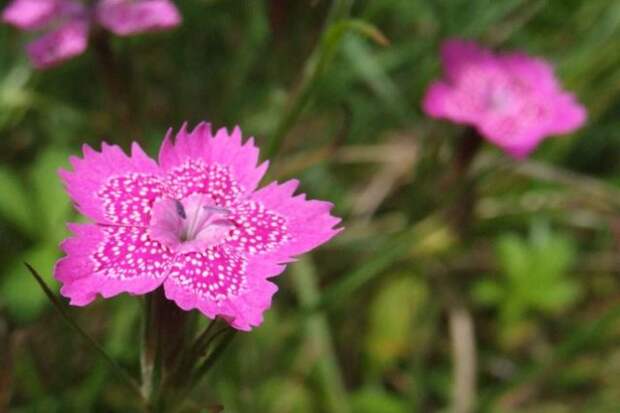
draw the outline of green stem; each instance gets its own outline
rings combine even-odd
[[[203,362],[192,372],[187,372],[189,379],[188,383],[181,388],[172,399],[170,405],[175,406],[179,409],[183,407],[185,401],[194,387],[197,386],[218,360],[231,343],[237,331],[229,327],[227,328],[216,332],[209,338],[206,345],[210,346],[211,342],[221,335],[223,336],[215,348],[211,351]]]
[[[355,0],[334,0],[331,7],[325,23],[326,27],[334,23],[339,20],[344,19],[348,17],[351,11],[354,1]]]
[[[452,273],[445,281],[436,284],[443,297],[448,319],[453,363],[452,404],[451,410],[455,413],[470,413],[475,409],[477,394],[477,354],[474,319],[468,307],[467,299],[459,286],[463,274]],[[468,238],[473,219],[473,211],[476,199],[474,183],[469,180],[468,174],[471,166],[482,145],[482,137],[472,128],[467,128],[458,143],[458,147],[454,157],[452,175],[447,187],[456,191],[456,199],[451,202],[454,206],[449,209],[449,215],[455,233],[462,243]]]
[[[162,385],[162,389],[173,392],[182,387],[191,379],[191,375],[187,373],[192,370],[194,364],[203,357],[212,341],[225,329],[212,333],[217,323],[217,318],[210,322],[203,332],[197,337],[189,348],[183,350],[177,364],[166,377]]]
[[[153,390],[153,375],[155,367],[155,363],[157,346],[154,337],[152,318],[153,318],[153,298],[152,294],[147,294],[144,299],[143,306],[142,332],[141,339],[141,351],[140,355],[141,369],[142,393],[145,399],[150,401]]]
[[[152,297],[151,324],[153,342],[151,346],[155,349],[154,365],[151,380],[151,393],[149,399],[152,408],[158,411],[165,411],[169,397],[174,389],[168,386],[171,376],[175,375],[176,369],[181,362],[187,348],[194,333],[194,324],[191,317],[192,314],[179,308],[173,301],[166,299],[163,288],[159,288],[151,293]]]
[[[206,346],[209,342],[210,333],[213,329],[217,323],[217,317],[211,321],[207,327],[198,337],[194,342],[192,346],[192,351],[196,353],[203,351]]]
[[[198,368],[192,376],[191,384],[189,387],[190,390],[198,384],[209,370],[213,367],[216,362],[230,344],[235,335],[236,330],[229,328],[228,330],[222,331],[218,331],[209,342],[216,338],[216,336],[222,335],[224,336],[214,350],[210,353],[202,364]]]
[[[317,45],[305,64],[301,81],[297,89],[289,99],[288,109],[280,121],[268,144],[265,154],[266,158],[273,158],[279,150],[286,136],[305,108],[310,99],[314,85],[323,73],[333,53],[333,46],[328,43],[331,32],[331,27],[339,21],[348,17],[354,0],[334,0],[327,17],[321,37]]]
[[[94,51],[99,65],[100,77],[103,84],[105,103],[111,113],[115,114],[117,124],[123,125],[124,131],[124,144],[129,148],[134,138],[138,140],[141,134],[137,123],[138,107],[134,99],[135,94],[131,92],[135,84],[131,78],[130,61],[122,62],[118,54],[115,53],[110,42],[110,34],[103,30],[95,30],[92,36],[92,42]]]
[[[133,377],[124,369],[113,360],[105,351],[102,346],[86,333],[65,311],[64,306],[58,299],[35,269],[29,263],[24,263],[44,292],[47,297],[64,320],[91,346],[126,383],[134,394],[145,404],[147,403],[142,394],[140,387]]]

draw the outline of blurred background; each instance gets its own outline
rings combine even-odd
[[[29,261],[56,291],[58,286],[50,275],[69,221],[78,219],[55,173],[84,142],[97,146],[102,139],[126,147],[136,139],[154,156],[167,129],[208,119],[217,127],[239,125],[265,149],[272,139],[283,139],[268,179],[301,178],[301,189],[312,197],[332,201],[347,230],[340,237],[294,264],[277,281],[280,289],[262,327],[238,336],[229,351],[194,394],[187,411],[205,412],[203,406],[224,404],[226,413],[266,412],[387,413],[453,411],[455,391],[475,392],[475,412],[620,412],[620,1],[590,0],[356,0],[346,17],[347,1],[307,0],[178,0],[184,23],[174,31],[131,38],[111,38],[112,62],[96,47],[56,69],[36,73],[27,61],[22,47],[31,37],[3,24],[0,30],[0,412],[134,412],[139,407],[123,384],[62,320],[22,264]],[[467,184],[475,195],[467,215],[467,234],[455,234],[450,216],[463,210],[457,195],[440,189],[449,171],[463,128],[425,118],[419,105],[428,82],[440,75],[439,44],[447,37],[471,38],[497,49],[517,49],[552,60],[563,85],[574,92],[589,110],[588,124],[574,135],[546,140],[529,160],[517,164],[487,144],[474,162]],[[140,299],[124,295],[68,311],[123,366],[138,374]],[[476,388],[455,389],[455,371],[477,370]]]

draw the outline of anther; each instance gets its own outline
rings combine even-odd
[[[187,218],[184,206],[183,205],[179,200],[175,199],[175,205],[177,214],[183,219],[185,219]]]

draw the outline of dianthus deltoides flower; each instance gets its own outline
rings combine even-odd
[[[423,109],[430,116],[474,126],[482,136],[516,158],[525,157],[544,139],[550,135],[569,133],[582,125],[586,118],[586,110],[572,94],[563,90],[556,79],[551,65],[543,59],[528,56],[519,52],[496,54],[479,46],[473,42],[453,39],[443,43],[441,53],[444,77],[430,86],[423,101]]]
[[[13,0],[2,12],[1,20],[25,31],[45,32],[42,36],[26,46],[27,53],[34,66],[39,69],[50,68],[82,53],[87,49],[89,32],[92,24],[97,24],[119,36],[125,36],[147,32],[166,30],[180,25],[181,18],[176,6],[169,0],[97,0],[88,5],[77,0]]]
[[[85,145],[82,158],[71,157],[72,171],[59,171],[68,191],[80,212],[95,222],[86,224],[68,224],[74,235],[60,245],[66,254],[55,266],[55,278],[62,283],[61,294],[69,298],[72,305],[84,306],[93,301],[98,294],[106,298],[122,293],[144,294],[163,286],[166,297],[185,310],[197,309],[210,318],[221,316],[237,329],[248,330],[262,322],[262,314],[269,306],[277,287],[267,279],[281,273],[293,258],[326,242],[341,230],[335,227],[341,220],[330,215],[331,203],[306,199],[304,194],[293,196],[299,182],[294,179],[281,184],[273,182],[257,191],[257,186],[267,169],[268,162],[257,165],[259,153],[251,138],[243,144],[240,128],[236,128],[230,133],[223,128],[213,135],[209,124],[202,123],[189,133],[184,126],[175,136],[169,131],[160,149],[159,164],[147,156],[135,142],[129,157],[117,146],[103,145],[100,153]]]

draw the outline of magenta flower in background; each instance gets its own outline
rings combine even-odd
[[[123,36],[170,29],[180,24],[181,17],[175,5],[170,0],[98,0],[91,6],[87,6],[76,0],[14,0],[3,10],[1,18],[4,22],[27,31],[43,32],[43,35],[26,46],[27,53],[34,66],[38,69],[50,68],[83,53],[87,47],[90,28],[94,24],[98,24],[119,36]]]
[[[55,266],[55,278],[62,283],[61,294],[69,298],[72,305],[88,305],[99,294],[106,298],[122,293],[145,294],[163,285],[165,296],[185,310],[197,309],[210,318],[221,316],[237,329],[248,330],[262,322],[262,314],[271,304],[271,298],[278,288],[267,279],[281,273],[293,258],[326,242],[340,231],[336,226],[341,220],[330,215],[331,203],[306,199],[304,194],[293,196],[299,182],[293,180],[280,184],[274,182],[258,190],[257,186],[267,169],[268,161],[257,166],[259,151],[251,138],[243,145],[240,128],[235,128],[230,134],[225,128],[212,135],[210,125],[203,123],[190,132],[183,127],[174,140],[170,130],[162,145],[158,164],[147,156],[136,143],[129,157],[119,147],[104,144],[100,153],[84,145],[84,158],[71,158],[74,171],[61,171],[61,176],[79,211],[91,219],[93,223],[68,225],[74,236],[61,243],[66,256]]]
[[[181,21],[180,16],[174,4],[167,0],[146,0],[138,1],[116,0],[100,0],[96,7],[96,15],[98,20],[101,25],[113,33],[119,36],[126,36],[145,32],[165,30],[177,26]]]
[[[515,158],[524,158],[544,139],[550,135],[569,133],[582,126],[586,118],[586,110],[575,98],[573,94],[562,90],[549,63],[542,59],[528,56],[519,52],[495,54],[470,41],[448,40],[442,46],[441,52],[444,78],[431,84],[423,101],[423,109],[429,116],[474,126],[482,136]]]
[[[48,68],[82,53],[87,49],[88,28],[89,24],[87,8],[78,2],[66,0],[14,0],[4,10],[2,14],[2,20],[24,30],[33,31],[45,31],[44,35],[27,45],[26,50],[33,64],[40,69]]]

